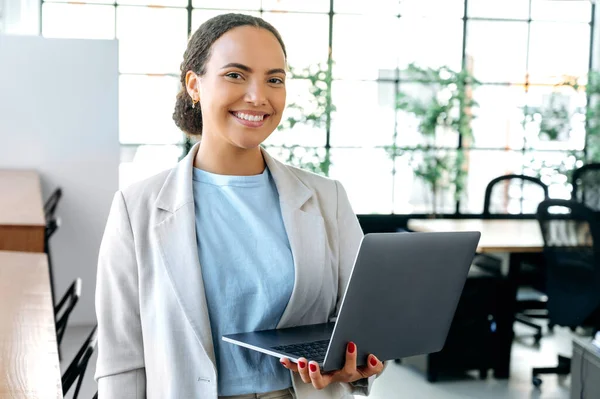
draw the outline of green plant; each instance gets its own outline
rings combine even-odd
[[[332,79],[329,66],[325,64],[319,64],[301,69],[290,67],[290,77],[296,79],[303,79],[309,81],[309,91],[305,105],[294,102],[287,105],[287,116],[278,127],[278,130],[291,130],[297,125],[303,125],[316,128],[327,129],[331,116],[336,109],[331,100],[331,83]],[[328,149],[305,147],[298,145],[284,145],[279,148],[280,155],[290,164],[323,175],[327,176],[331,165],[330,153]]]
[[[463,150],[439,148],[437,143],[450,134],[459,134],[463,141],[472,140],[471,121],[473,117],[471,111],[477,105],[470,96],[470,90],[479,84],[469,71],[463,70],[457,72],[445,66],[438,68],[424,68],[411,63],[402,73],[410,81],[418,83],[424,88],[417,93],[407,93],[401,84],[397,98],[396,109],[402,110],[414,116],[418,122],[418,129],[424,143],[412,148],[399,148],[394,144],[385,148],[391,158],[407,153],[410,154],[409,162],[414,171],[415,176],[425,182],[430,189],[433,214],[437,214],[439,199],[443,190],[454,189],[454,199],[458,199],[464,190],[467,172]],[[432,93],[424,98],[425,89]]]
[[[540,107],[525,107],[524,112],[523,127],[527,128],[533,125],[538,131],[538,135],[541,139],[552,140],[560,140],[568,136],[573,129],[572,120],[585,120],[586,143],[586,151],[569,150],[566,156],[555,162],[546,160],[540,161],[534,157],[534,151],[526,147],[525,160],[525,172],[543,179],[547,182],[567,185],[572,179],[572,171],[585,163],[600,162],[600,73],[592,70],[585,79],[574,76],[565,76],[561,82],[555,85],[555,89],[570,88],[576,93],[585,88],[587,100],[586,108],[577,108],[572,111],[568,109],[563,100],[568,93],[559,93],[555,90],[550,94],[548,103]]]

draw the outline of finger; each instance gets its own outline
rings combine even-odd
[[[302,357],[298,359],[298,371],[300,375],[303,382],[307,383],[311,383],[311,379],[309,375],[309,370],[308,363],[306,359]]]
[[[309,364],[309,373],[312,383],[315,388],[319,390],[324,388],[328,386],[331,382],[332,376],[327,374],[325,375],[321,374],[319,366],[317,362],[311,361]]]
[[[343,370],[343,374],[349,377],[356,374],[357,350],[357,345],[353,342],[349,342],[347,346],[345,364]]]
[[[366,376],[371,376],[382,372],[384,368],[383,362],[381,361],[375,356],[371,354],[368,358],[368,362],[367,371],[368,375]]]
[[[281,364],[286,368],[294,372],[298,372],[298,365],[290,361],[289,359],[285,358],[281,358],[280,361]]]

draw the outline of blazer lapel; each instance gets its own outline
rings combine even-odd
[[[195,213],[192,183],[193,162],[198,148],[197,143],[189,153],[169,174],[156,200],[156,206],[166,212],[166,217],[155,226],[155,231],[158,238],[159,247],[168,276],[180,305],[193,328],[200,343],[206,354],[211,359],[214,368],[216,363],[204,286],[198,254],[196,238]]]
[[[311,213],[302,209],[313,195],[313,191],[300,181],[296,175],[291,172],[287,166],[273,159],[266,151],[262,148],[263,157],[278,189],[282,217],[294,259],[295,277],[295,282],[291,297],[277,327],[277,328],[316,323],[311,312],[314,303],[319,300],[319,294],[321,287],[323,269],[326,265],[327,253],[327,243],[324,220],[320,213]]]

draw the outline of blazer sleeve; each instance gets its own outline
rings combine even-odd
[[[138,274],[133,233],[123,193],[119,191],[115,194],[106,226],[99,253],[95,302],[98,325],[98,356],[95,378],[98,383],[99,397],[115,399],[146,399],[145,387],[146,383],[139,301]]]
[[[335,181],[337,192],[337,219],[339,250],[338,258],[339,260],[339,276],[336,311],[337,316],[346,287],[349,281],[350,275],[364,234],[357,218],[353,211],[345,190],[340,182]],[[353,383],[347,384],[351,393],[356,395],[369,396],[374,380],[382,373],[360,380]],[[387,365],[385,363],[384,370]]]

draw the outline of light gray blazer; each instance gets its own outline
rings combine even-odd
[[[97,275],[96,308],[98,323],[98,357],[95,378],[98,382],[100,399],[144,398],[155,399],[181,399],[188,398],[217,399],[217,382],[214,350],[196,240],[192,172],[198,143],[175,168],[133,185],[115,195],[100,249]],[[282,216],[293,254],[295,270],[295,283],[291,297],[277,328],[326,322],[337,315],[341,299],[363,234],[341,183],[281,163],[272,158],[263,150],[263,156],[279,191]],[[351,398],[353,392],[367,396],[375,376],[354,384],[333,384],[323,390],[316,390],[292,372],[294,388],[298,399],[324,399]]]

